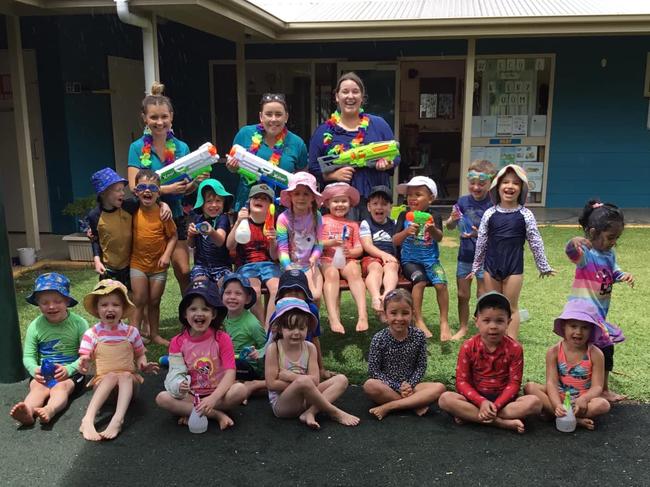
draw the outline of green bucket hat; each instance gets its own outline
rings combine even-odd
[[[198,188],[197,193],[197,197],[194,209],[199,209],[203,206],[204,202],[204,198],[203,191],[206,187],[210,187],[217,195],[224,198],[224,211],[228,210],[233,200],[233,195],[227,192],[221,182],[215,179],[210,178],[202,181]]]

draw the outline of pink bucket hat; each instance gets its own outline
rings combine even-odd
[[[290,195],[299,185],[306,186],[314,195],[316,200],[317,206],[321,206],[323,200],[321,194],[317,190],[317,183],[316,179],[312,174],[305,172],[298,172],[293,175],[290,181],[287,189],[281,191],[280,196],[280,202],[284,207],[289,208],[291,207],[291,202]]]
[[[322,200],[325,204],[328,200],[338,196],[347,196],[350,200],[350,206],[354,207],[358,205],[360,201],[360,195],[357,189],[354,188],[347,183],[343,182],[338,182],[327,185],[324,189],[322,195]]]
[[[500,198],[498,193],[498,189],[500,181],[504,176],[508,170],[513,171],[522,181],[522,186],[518,201],[520,205],[525,205],[528,193],[528,180],[526,172],[521,166],[515,164],[511,164],[502,168],[497,174],[492,181],[489,192],[492,202],[496,204],[500,202]]]

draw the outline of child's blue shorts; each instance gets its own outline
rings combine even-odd
[[[464,278],[471,273],[473,263],[467,262],[457,261],[457,272],[456,276],[459,278]],[[484,274],[483,268],[476,273],[475,277],[482,279]]]
[[[271,262],[256,262],[243,265],[236,271],[240,274],[250,279],[255,278],[260,280],[265,284],[268,280],[280,277],[280,270],[278,264]]]

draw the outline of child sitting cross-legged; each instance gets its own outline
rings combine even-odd
[[[222,302],[227,309],[227,315],[224,321],[224,329],[232,339],[236,361],[236,379],[243,382],[247,390],[247,400],[252,394],[266,389],[263,372],[266,337],[263,327],[250,309],[256,303],[256,294],[248,279],[237,273],[230,273],[225,276],[220,284]]]
[[[231,427],[235,423],[226,412],[241,404],[247,396],[246,387],[242,384],[236,382],[235,359],[232,342],[228,334],[221,330],[226,310],[221,301],[216,284],[206,280],[195,280],[188,287],[179,305],[179,318],[184,329],[171,340],[169,351],[169,370],[165,380],[165,390],[156,397],[157,405],[179,417],[178,424],[186,424],[194,406],[194,399],[198,396],[197,412],[217,421],[221,430]]]
[[[526,432],[523,420],[527,416],[539,414],[542,408],[542,404],[539,398],[529,394],[518,397],[522,379],[524,361],[522,346],[516,341],[505,334],[511,319],[511,310],[509,301],[505,296],[497,292],[489,292],[479,298],[475,312],[476,323],[479,333],[463,343],[459,351],[456,370],[456,392],[446,392],[441,395],[438,402],[440,408],[450,413],[458,424],[468,421],[514,430],[520,433]]]
[[[54,416],[64,410],[72,393],[83,391],[84,377],[80,372],[78,349],[81,339],[88,326],[86,320],[68,309],[78,303],[70,294],[70,282],[66,276],[53,272],[40,275],[36,279],[32,293],[26,298],[28,303],[39,307],[41,314],[28,325],[24,341],[23,362],[25,368],[32,378],[29,384],[29,392],[24,400],[14,405],[10,412],[11,417],[23,425],[32,425],[37,417],[41,423],[49,423]],[[46,359],[51,361],[55,367],[53,378],[46,378],[41,368]]]
[[[356,331],[360,332],[368,330],[368,318],[366,306],[366,288],[362,277],[358,259],[362,256],[363,252],[359,236],[359,224],[345,218],[351,209],[359,204],[360,200],[359,192],[347,183],[338,182],[327,185],[322,193],[323,205],[329,208],[329,213],[323,217],[323,254],[321,258],[321,264],[324,276],[323,294],[328,314],[328,318],[332,332],[344,334],[345,330],[340,318],[339,302],[340,282],[341,277],[347,280],[350,291],[357,307],[358,315]],[[335,264],[334,258],[338,249],[342,249],[344,257],[339,268]]]
[[[131,317],[135,312],[135,307],[128,297],[127,288],[119,281],[108,279],[98,282],[93,291],[84,297],[84,307],[87,312],[101,320],[84,333],[79,350],[80,358],[80,370],[84,373],[88,374],[90,362],[94,360],[96,372],[95,377],[88,383],[88,387],[93,387],[94,392],[79,430],[86,440],[97,441],[113,439],[120,433],[128,407],[136,391],[136,386],[142,383],[143,379],[139,372],[158,373],[158,364],[147,361],[144,344],[137,328],[124,323],[122,319]],[[118,392],[115,412],[107,428],[98,434],[95,427],[95,419],[100,409],[116,388]]]
[[[232,265],[229,253],[226,247],[226,239],[230,229],[230,223],[227,213],[232,203],[233,196],[225,190],[221,182],[215,179],[206,179],[198,186],[196,203],[193,210],[198,213],[188,227],[188,234],[189,246],[193,249],[194,265],[190,273],[190,280],[208,279],[215,283],[232,270]]]
[[[566,305],[561,316],[554,321],[554,333],[563,338],[560,342],[550,348],[546,355],[546,385],[527,383],[524,388],[525,393],[537,396],[542,402],[544,412],[551,417],[561,417],[567,415],[563,405],[565,393],[569,392],[578,425],[593,431],[595,426],[593,418],[606,413],[610,410],[610,403],[602,396],[605,372],[603,352],[593,343],[598,341],[607,328],[599,319],[598,310],[588,302],[577,300],[571,300]]]
[[[386,294],[383,301],[385,319],[388,326],[373,337],[370,347],[368,361],[368,373],[370,377],[364,384],[364,391],[378,406],[370,409],[370,413],[381,420],[392,411],[408,409],[412,410],[419,416],[425,415],[430,406],[445,390],[445,386],[437,382],[421,382],[426,371],[427,359],[426,340],[422,331],[412,326],[413,314],[413,299],[408,291],[401,289],[395,289]]]

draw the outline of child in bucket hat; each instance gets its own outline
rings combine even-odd
[[[322,203],[322,196],[317,190],[316,178],[311,174],[304,172],[297,172],[291,181],[288,188],[282,191],[280,198],[281,204],[287,208],[278,218],[276,226],[279,260],[281,270],[300,269],[306,274],[313,300],[319,300],[322,294],[323,278],[319,268],[320,259],[323,249],[323,222],[321,213],[318,209]]]
[[[132,217],[139,207],[139,201],[135,198],[126,198],[125,191],[127,180],[115,172],[112,168],[106,167],[94,173],[91,177],[92,184],[97,196],[97,206],[89,212],[87,219],[91,234],[94,266],[100,280],[105,279],[114,279],[121,282],[130,289],[130,274],[129,265],[132,247]],[[160,213],[162,220],[167,220],[171,218],[171,210],[167,204],[162,203]]]
[[[33,290],[26,299],[28,303],[38,306],[41,314],[28,325],[24,341],[23,362],[25,368],[32,378],[27,396],[11,408],[10,413],[13,419],[22,425],[32,425],[37,418],[41,423],[47,423],[67,406],[70,396],[83,390],[84,376],[79,373],[79,347],[82,337],[88,326],[87,321],[69,309],[78,303],[70,294],[70,280],[64,275],[53,272],[40,275],[35,281]],[[47,369],[50,363],[54,368],[52,375]]]
[[[235,358],[232,341],[226,332],[221,329],[226,311],[216,284],[207,280],[194,280],[187,288],[179,305],[179,318],[183,326],[183,331],[172,339],[169,348],[169,370],[165,380],[165,390],[156,396],[156,404],[179,417],[179,424],[186,424],[193,408],[200,414],[217,421],[221,430],[231,427],[235,423],[224,411],[230,411],[244,401],[247,393],[244,385],[235,381]]]
[[[605,375],[604,356],[601,350],[594,345],[607,330],[599,317],[597,309],[590,303],[580,300],[571,300],[566,304],[562,313],[554,322],[554,332],[563,339],[548,349],[546,356],[546,384],[528,383],[524,389],[527,394],[534,394],[542,401],[544,414],[551,418],[564,416],[566,412],[563,406],[565,394],[569,393],[578,425],[590,430],[595,428],[594,418],[610,411],[610,403],[602,396]]]
[[[215,283],[232,270],[232,264],[228,250],[225,245],[227,236],[230,230],[230,221],[227,214],[232,204],[233,196],[225,190],[221,182],[215,179],[207,179],[201,182],[197,191],[197,199],[194,208],[195,214],[193,222],[189,224],[188,231],[189,246],[194,249],[194,265],[190,273],[190,280],[203,279],[209,279]]]
[[[512,306],[512,320],[508,329],[508,335],[517,340],[520,323],[518,304],[520,292],[523,283],[524,265],[524,243],[528,240],[540,277],[553,276],[555,272],[548,262],[544,250],[544,244],[532,212],[524,206],[528,189],[526,173],[520,166],[512,164],[501,169],[491,184],[490,195],[495,205],[484,212],[478,232],[475,254],[471,273],[465,278],[470,280],[484,268],[484,285],[486,291],[496,291],[505,293]]]
[[[320,425],[316,420],[316,415],[320,412],[328,414],[330,418],[346,426],[356,426],[359,422],[359,418],[343,411],[331,403],[347,390],[348,379],[340,374],[320,383],[315,346],[305,340],[308,328],[313,327],[317,319],[305,301],[297,298],[283,298],[278,301],[272,325],[277,331],[274,340],[267,348],[265,367],[265,375],[269,398],[273,412],[277,418],[294,418],[299,416],[301,421],[311,428],[319,429]]]
[[[81,372],[88,373],[90,362],[94,361],[96,372],[95,377],[87,384],[95,390],[81,423],[80,431],[86,440],[97,441],[113,439],[119,435],[128,407],[136,390],[136,384],[142,383],[143,379],[139,372],[158,373],[158,364],[147,361],[144,345],[138,329],[133,326],[125,324],[122,319],[133,314],[135,307],[129,299],[126,286],[117,280],[107,279],[98,282],[93,291],[84,297],[84,306],[87,312],[99,319],[99,322],[86,331],[79,348]],[[118,388],[117,404],[114,415],[105,430],[98,434],[95,426],[95,418],[111,392]]]

